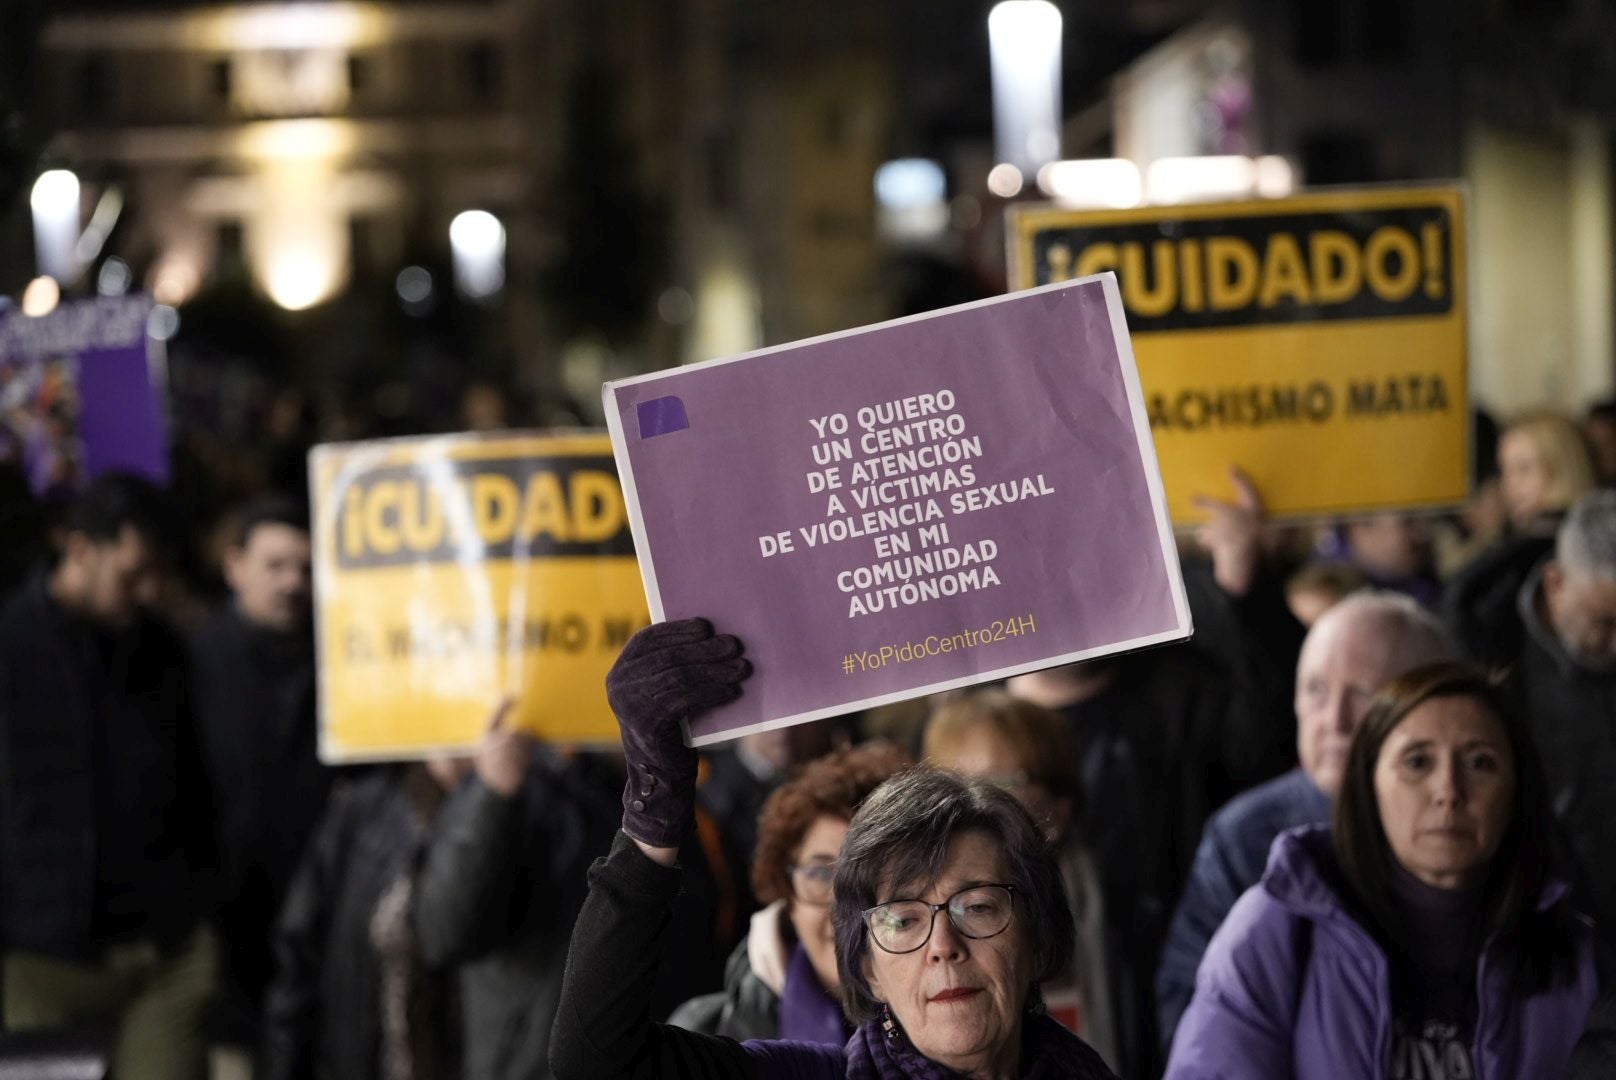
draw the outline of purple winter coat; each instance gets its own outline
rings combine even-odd
[[[1275,840],[1262,881],[1242,896],[1212,940],[1197,976],[1195,994],[1174,1039],[1165,1080],[1319,1080],[1325,1078],[1384,1080],[1388,1076],[1392,1022],[1388,962],[1384,951],[1347,911],[1321,868],[1335,863],[1328,826],[1306,826],[1282,834]],[[1574,946],[1575,976],[1546,992],[1524,997],[1510,988],[1504,951],[1489,941],[1478,965],[1478,1009],[1472,1053],[1476,1080],[1519,1080],[1563,1076],[1597,991],[1592,928],[1584,919]],[[1567,887],[1554,884],[1539,898],[1539,911],[1566,901]]]

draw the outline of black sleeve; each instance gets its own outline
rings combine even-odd
[[[735,1040],[692,1033],[650,1021],[649,1004],[672,906],[680,886],[681,871],[655,864],[625,835],[618,832],[609,855],[596,861],[589,873],[589,893],[574,929],[550,1049],[550,1066],[557,1080],[648,1080],[677,1077],[681,1080],[737,1080],[750,1076],[749,1057]]]
[[[193,672],[182,641],[177,636],[173,639],[175,654],[174,667],[169,676],[177,685],[173,691],[178,702],[175,733],[180,803],[182,807],[181,821],[195,888],[199,896],[203,915],[212,916],[216,911],[222,894],[221,852],[215,828],[219,819],[217,797],[210,774],[201,725],[202,721],[192,681]]]
[[[1608,1080],[1616,1075],[1616,990],[1603,986],[1589,1013],[1585,1029],[1574,1050],[1567,1074],[1567,1080]]]
[[[1582,1034],[1575,1047],[1565,1080],[1608,1080],[1616,1075],[1616,951],[1606,935],[1601,934],[1596,940],[1596,966],[1599,983],[1599,993],[1592,1006]]]
[[[508,798],[491,790],[474,776],[444,806],[417,880],[413,920],[424,964],[435,969],[475,959],[504,942],[508,929],[507,915],[517,876],[521,794]]]
[[[1288,609],[1281,572],[1266,560],[1260,566],[1246,595],[1235,597],[1219,588],[1204,561],[1185,565],[1185,583],[1197,632],[1191,642],[1196,651],[1210,658],[1224,672],[1228,695],[1220,706],[1221,718],[1204,747],[1209,762],[1221,772],[1214,790],[1213,808],[1237,793],[1280,774],[1295,763],[1294,681],[1296,667],[1305,630]]]
[[[348,799],[334,799],[311,843],[287,893],[274,937],[275,975],[265,995],[261,1069],[257,1071],[263,1080],[312,1080],[315,1076],[315,1043],[320,1007],[320,975],[326,951],[331,903],[348,845],[344,841]]]
[[[1496,544],[1459,569],[1448,581],[1441,600],[1440,613],[1454,643],[1467,658],[1488,666],[1506,666],[1517,661],[1525,635],[1517,609],[1519,592],[1537,564],[1554,550],[1552,538],[1528,537]]]

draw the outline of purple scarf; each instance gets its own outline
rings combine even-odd
[[[1025,1080],[1117,1080],[1092,1048],[1045,1014],[1029,1014],[1024,1021],[1020,1076]],[[958,1074],[923,1056],[900,1031],[889,1040],[878,1019],[861,1024],[845,1048],[847,1080],[950,1080]]]
[[[839,1003],[828,996],[819,981],[802,945],[798,943],[794,948],[789,959],[780,1000],[778,1038],[842,1047],[850,1035]]]

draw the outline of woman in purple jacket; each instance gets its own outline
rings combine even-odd
[[[1350,1077],[1365,1080],[1503,1080],[1563,1076],[1597,991],[1592,926],[1568,906],[1568,886],[1553,876],[1549,809],[1525,726],[1485,672],[1446,662],[1417,669],[1391,682],[1376,697],[1353,741],[1332,827],[1312,826],[1285,833],[1274,844],[1263,880],[1241,898],[1213,939],[1198,974],[1195,995],[1174,1038],[1168,1080],[1276,1080]]]

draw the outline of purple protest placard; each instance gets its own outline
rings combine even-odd
[[[12,312],[0,315],[0,461],[21,461],[35,496],[47,499],[70,497],[94,476],[109,470],[127,470],[165,484],[170,471],[159,381],[150,356],[147,323],[153,305],[149,297],[131,296],[67,302],[37,319]]]
[[[694,745],[1189,636],[1190,618],[1116,280],[1107,274],[731,358],[606,384],[606,412],[653,619],[702,616],[743,640],[755,670],[740,699],[689,725]]]

